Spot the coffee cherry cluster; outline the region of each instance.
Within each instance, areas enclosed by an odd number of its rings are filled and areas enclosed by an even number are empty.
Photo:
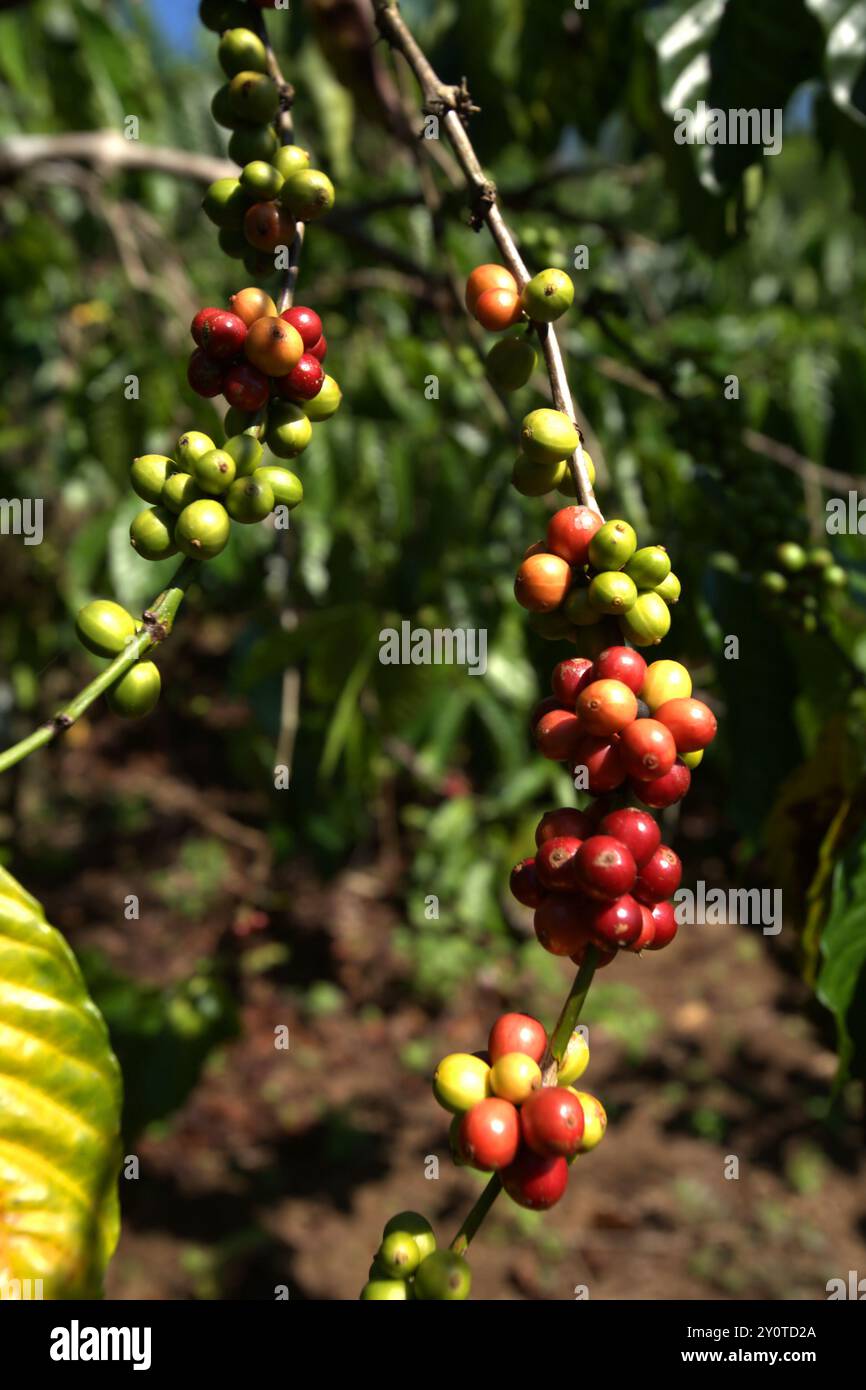
[[[419,1213],[407,1211],[393,1216],[384,1227],[382,1241],[368,1272],[368,1280],[360,1294],[361,1301],[404,1301],[414,1299],[426,1301],[461,1301],[468,1298],[471,1287],[471,1273],[467,1260],[449,1250],[437,1250],[435,1234],[429,1222]]]
[[[521,290],[514,276],[506,267],[496,264],[484,264],[475,268],[468,277],[465,294],[465,303],[470,314],[488,331],[499,332],[522,322],[533,324],[548,324],[562,316],[572,304],[574,297],[574,283],[562,270],[552,268],[544,270],[530,280]],[[506,389],[518,389],[516,385],[502,383]]]
[[[774,612],[796,623],[803,632],[811,633],[817,630],[819,618],[828,600],[847,588],[848,574],[844,567],[836,563],[832,551],[825,547],[805,548],[796,541],[788,540],[777,545],[774,554],[774,567],[766,570],[759,577],[759,586]]]
[[[525,554],[515,579],[515,596],[522,607],[541,618],[540,635],[580,640],[578,630],[598,624],[609,616],[617,618],[622,636],[637,646],[657,645],[670,629],[670,606],[678,601],[681,590],[666,550],[658,545],[638,547],[636,530],[625,520],[603,521],[592,508],[576,505],[560,509],[550,519],[545,540],[534,543]],[[538,409],[525,418],[523,426],[524,449],[529,449],[531,459],[540,460],[545,456],[563,461],[576,447],[576,431],[563,413]]]
[[[143,626],[124,608],[112,600],[96,600],[87,604],[79,611],[76,621],[76,634],[87,650],[98,656],[112,659],[121,654]],[[127,718],[138,718],[149,714],[157,704],[161,689],[161,679],[158,667],[151,661],[139,660],[106,691],[106,701],[114,713]]]
[[[505,1192],[520,1206],[541,1211],[554,1205],[565,1192],[570,1161],[595,1147],[603,1137],[607,1117],[598,1099],[572,1086],[589,1064],[589,1048],[581,1031],[574,1030],[554,1085],[542,1085],[541,1065],[549,1042],[542,1024],[528,1015],[511,1013],[501,1016],[492,1026],[486,1051],[474,1054],[454,1053],[441,1060],[433,1078],[434,1095],[441,1106],[453,1115],[449,1142],[455,1162],[488,1173],[499,1172]]]

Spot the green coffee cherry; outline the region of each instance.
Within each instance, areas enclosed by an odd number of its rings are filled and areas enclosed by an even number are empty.
[[[529,318],[535,322],[552,323],[568,310],[574,300],[574,286],[569,276],[560,270],[551,268],[543,271],[532,278],[523,289],[521,296],[523,307]]]
[[[219,229],[217,239],[220,250],[226,255],[234,259],[243,259],[249,245],[242,230],[224,227]]]
[[[812,547],[807,554],[807,564],[810,569],[818,570],[822,570],[828,567],[834,563],[834,558],[831,550],[825,547]]]
[[[511,481],[518,492],[525,496],[539,496],[549,493],[561,484],[568,471],[568,466],[565,460],[549,464],[535,464],[524,455],[519,455],[512,470]]]
[[[848,575],[846,570],[841,566],[837,564],[831,564],[823,570],[821,577],[822,581],[827,588],[840,589],[847,587],[848,583]]]
[[[788,586],[788,582],[784,575],[776,571],[767,571],[762,573],[759,579],[759,586],[765,593],[773,595],[780,595],[786,592]]]
[[[109,706],[115,714],[128,718],[138,718],[149,714],[158,702],[161,689],[161,679],[158,667],[152,661],[142,661],[137,663],[121,677],[119,681],[106,691],[106,699]]]
[[[669,630],[671,622],[670,612],[665,601],[653,592],[640,593],[632,608],[619,619],[622,633],[637,646],[653,645],[659,643]]]
[[[282,145],[278,150],[271,161],[280,174],[286,179],[309,166],[310,162],[310,155],[308,151],[297,145]]]
[[[674,605],[678,602],[681,595],[681,583],[678,577],[671,571],[661,583],[654,586],[654,592],[663,598],[666,603],[670,606]]]
[[[199,11],[199,17],[202,24],[211,31],[219,33],[238,24],[244,24],[249,15],[249,11],[246,5],[239,0],[200,0]]]
[[[205,560],[212,559],[223,550],[229,538],[231,523],[225,508],[217,501],[207,498],[192,503],[183,510],[177,519],[175,533],[178,546],[184,554],[191,558]]]
[[[570,639],[574,630],[573,625],[563,612],[550,612],[546,613],[530,612],[527,618],[529,628],[539,637],[543,640],[552,641],[560,641]]]
[[[158,561],[176,555],[178,548],[173,535],[175,518],[163,508],[155,507],[139,513],[133,520],[130,527],[130,540],[133,547],[141,557],[151,561]]]
[[[227,442],[238,435],[255,432],[252,437],[259,438],[264,431],[265,411],[255,413],[243,412],[234,407],[230,407],[223,420],[223,432]]]
[[[272,125],[243,127],[235,130],[229,139],[228,148],[229,158],[242,167],[255,160],[265,160],[272,161],[279,148],[279,139]]]
[[[637,544],[637,537],[634,528],[624,520],[607,521],[593,537],[589,546],[589,561],[593,568],[600,571],[622,569],[634,554]]]
[[[627,573],[613,570],[600,573],[591,581],[588,592],[590,605],[599,613],[614,615],[618,615],[629,611],[637,600],[638,592],[635,582]]]
[[[405,1280],[392,1280],[378,1279],[368,1282],[363,1288],[359,1297],[363,1301],[406,1301],[411,1297]]]
[[[231,111],[242,120],[252,124],[261,125],[273,120],[279,107],[279,93],[276,85],[271,78],[262,72],[242,70],[234,75],[229,84],[228,106]]]
[[[412,1236],[419,1249],[423,1260],[436,1249],[436,1240],[431,1224],[422,1214],[409,1210],[395,1214],[386,1224],[383,1230],[383,1241],[395,1233]]]
[[[661,546],[647,546],[636,550],[625,567],[625,571],[634,581],[637,587],[643,589],[655,589],[670,575],[671,563],[667,551]]]
[[[281,201],[296,220],[306,222],[315,220],[329,211],[334,206],[335,198],[334,186],[326,174],[319,170],[305,168],[296,171],[287,177],[280,194]]]
[[[98,656],[113,657],[121,653],[136,633],[136,623],[132,615],[120,605],[110,600],[95,600],[82,607],[76,618],[76,634],[86,649]]]
[[[160,503],[164,483],[175,467],[173,460],[165,456],[149,454],[134,459],[130,471],[130,478],[133,489],[144,501],[154,504]]]
[[[447,1250],[434,1252],[421,1262],[415,1277],[415,1297],[428,1301],[461,1301],[468,1298],[471,1288],[471,1272],[467,1262],[463,1257]]]
[[[524,334],[501,339],[491,349],[486,358],[486,369],[488,377],[494,385],[505,391],[515,391],[527,384],[537,364],[537,354],[532,344]]]
[[[231,518],[239,523],[250,524],[261,521],[273,510],[275,503],[273,490],[267,482],[253,477],[238,478],[229,488],[225,495],[225,506]]]
[[[253,434],[240,433],[227,439],[222,450],[233,458],[236,468],[236,479],[251,475],[260,466],[263,455],[262,445]]]
[[[294,472],[277,465],[267,465],[256,470],[253,476],[255,481],[260,481],[269,485],[273,493],[276,505],[283,505],[292,510],[303,501],[303,486],[301,480]]]
[[[275,274],[274,258],[266,253],[261,253],[250,247],[243,257],[243,263],[246,269],[252,276],[261,277]]]
[[[244,166],[240,176],[240,182],[245,192],[257,200],[267,201],[276,198],[284,182],[284,178],[273,165],[262,160],[255,160]]]
[[[236,478],[236,466],[233,457],[225,451],[215,448],[202,455],[194,461],[191,471],[196,483],[205,494],[217,496],[227,491]]]
[[[237,115],[232,103],[229,83],[225,83],[217,89],[211,101],[211,113],[217,124],[233,131],[244,127],[247,123]]]
[[[701,762],[703,758],[705,750],[701,749],[688,753],[684,753],[680,755],[681,761],[691,770],[697,767]]]
[[[798,543],[789,541],[781,543],[776,550],[776,557],[781,568],[790,572],[797,572],[803,569],[807,562],[806,552]]]
[[[384,1238],[377,1256],[377,1262],[385,1268],[389,1277],[405,1279],[413,1275],[421,1262],[421,1253],[415,1239],[408,1233],[396,1231]]]
[[[571,469],[566,461],[563,465],[563,475],[556,489],[564,496],[577,497],[577,490]],[[583,457],[590,485],[594,486],[596,479],[596,471],[594,463],[590,455],[584,449]]]
[[[555,463],[567,459],[577,447],[579,440],[577,429],[563,412],[547,408],[541,408],[531,412],[524,417],[521,429],[521,442],[524,454],[534,462],[541,464]]]
[[[192,472],[192,466],[196,460],[216,447],[214,441],[204,433],[197,431],[187,431],[179,438],[176,448],[176,456],[179,465],[188,472]]]
[[[245,214],[249,207],[251,201],[238,179],[220,178],[210,185],[203,198],[202,207],[209,219],[219,228],[235,231],[242,229]]]
[[[230,78],[243,71],[267,72],[267,51],[262,41],[254,32],[247,28],[240,27],[227,30],[223,34],[218,47],[218,59],[226,75]]]
[[[184,472],[178,472],[173,474],[167,479],[162,491],[160,501],[162,506],[174,515],[178,515],[187,506],[192,502],[201,498],[203,494],[197,485],[193,476]]]
[[[303,410],[309,420],[317,422],[326,420],[335,414],[341,404],[342,394],[339,386],[334,378],[326,374],[320,391],[314,398],[303,402]]]
[[[269,448],[278,458],[294,458],[304,451],[312,438],[312,423],[301,408],[290,403],[279,402],[272,405],[269,414],[266,439]]]
[[[599,616],[598,610],[591,603],[588,588],[574,588],[568,594],[562,607],[562,612],[571,624],[580,627],[588,627],[598,622]]]

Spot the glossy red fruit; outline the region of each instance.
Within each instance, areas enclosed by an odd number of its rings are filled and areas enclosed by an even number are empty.
[[[588,562],[588,552],[590,541],[602,525],[602,520],[594,510],[585,506],[570,506],[561,509],[552,516],[547,526],[547,544],[550,552],[566,560],[570,565],[583,566]]]
[[[617,744],[607,739],[585,735],[578,740],[574,752],[572,769],[575,774],[581,768],[586,768],[587,782],[584,789],[596,797],[619,788],[626,779],[625,767]]]
[[[327,341],[323,334],[320,338],[309,350],[319,361],[324,361],[327,354]]]
[[[238,410],[251,413],[258,411],[268,401],[270,388],[268,377],[249,363],[241,362],[230,366],[226,371],[223,386],[223,393],[229,404]]]
[[[510,1102],[494,1096],[480,1101],[464,1114],[459,1127],[457,1140],[460,1154],[469,1165],[482,1171],[499,1170],[513,1163],[520,1145],[521,1129],[517,1108]]]
[[[590,916],[588,924],[591,937],[594,943],[607,950],[629,946],[639,938],[643,928],[643,919],[640,905],[631,894],[625,894],[609,903],[600,903]]]
[[[636,953],[648,948],[653,942],[655,935],[655,922],[650,908],[643,904],[639,904],[642,918],[642,926],[640,935],[625,948],[630,951]]]
[[[534,735],[536,746],[543,757],[558,762],[563,762],[571,759],[580,734],[580,727],[576,715],[567,710],[555,709],[544,715],[535,726]]]
[[[559,662],[552,671],[551,685],[553,693],[560,701],[562,705],[570,709],[574,709],[576,699],[582,688],[592,679],[593,664],[588,658],[571,658]]]
[[[620,750],[628,775],[643,780],[650,780],[668,773],[676,761],[677,751],[673,736],[663,723],[653,718],[637,718],[621,732]]]
[[[514,1162],[502,1171],[502,1181],[506,1192],[519,1205],[531,1210],[547,1210],[558,1202],[566,1189],[568,1178],[568,1165],[566,1159],[560,1156],[540,1156],[527,1148],[521,1150]]]
[[[571,571],[567,563],[559,557],[550,553],[536,553],[523,560],[517,571],[514,589],[516,599],[521,606],[532,612],[550,612],[559,607],[566,595],[571,583]]]
[[[237,356],[242,351],[247,332],[247,326],[239,316],[228,310],[221,310],[209,316],[200,329],[200,346],[210,359],[221,362],[226,362]]]
[[[561,702],[554,696],[548,696],[539,701],[534,707],[530,715],[530,730],[532,733],[543,716],[548,713],[562,708]]]
[[[653,905],[651,912],[655,926],[655,933],[654,938],[648,946],[649,950],[657,950],[662,949],[674,939],[677,931],[677,925],[673,905],[668,902],[661,902]]]
[[[682,762],[677,761],[669,772],[663,776],[649,781],[632,779],[631,785],[635,793],[643,803],[657,810],[676,803],[684,797],[690,787],[691,775],[690,771]]]
[[[540,1063],[546,1049],[547,1037],[543,1025],[531,1016],[519,1013],[509,1013],[501,1016],[495,1022],[490,1033],[488,1043],[488,1052],[492,1063],[508,1053],[517,1052],[531,1057],[536,1063]]]
[[[571,961],[579,968],[583,963],[588,948],[593,947],[596,953],[596,969],[601,969],[611,964],[619,953],[615,950],[611,951],[604,950],[595,943],[588,934],[578,950],[570,955]]]
[[[603,833],[619,840],[629,848],[639,870],[653,856],[661,841],[661,830],[656,820],[650,814],[637,808],[625,808],[607,813],[600,821],[599,829]]]
[[[712,741],[717,732],[717,721],[709,707],[701,701],[691,698],[677,698],[664,702],[655,712],[655,717],[669,729],[676,743],[677,752],[681,754],[700,751]]]
[[[190,356],[187,371],[187,379],[190,386],[196,393],[205,398],[212,398],[220,394],[223,389],[224,366],[208,358],[201,348],[197,348]]]
[[[298,332],[302,339],[305,351],[310,351],[317,345],[323,334],[323,326],[321,318],[315,311],[308,307],[299,305],[294,305],[282,312],[281,317],[292,325]]]
[[[539,880],[546,889],[553,891],[576,891],[579,887],[575,864],[576,856],[582,842],[579,838],[569,837],[558,837],[545,840],[538,848],[536,859],[536,868]]]
[[[511,872],[509,883],[511,893],[519,903],[530,908],[535,908],[539,906],[545,895],[545,891],[539,879],[534,858],[527,858],[515,864]]]
[[[534,927],[537,939],[544,949],[556,956],[570,956],[584,945],[588,937],[586,925],[587,907],[585,897],[575,894],[551,893],[543,901],[534,914]]]
[[[191,327],[191,334],[196,345],[202,347],[201,334],[203,327],[210,317],[225,312],[217,307],[206,307],[199,310],[192,320]]]
[[[594,835],[582,843],[576,857],[576,869],[579,881],[584,891],[593,898],[611,901],[631,892],[637,876],[636,864],[630,850],[620,841],[609,835]]]
[[[291,400],[312,400],[321,390],[326,375],[320,361],[309,352],[305,352],[291,371],[279,379],[279,390],[281,395]]]
[[[680,885],[682,874],[682,865],[679,856],[668,846],[660,845],[649,860],[641,867],[634,890],[635,896],[643,903],[652,904],[672,897]]]
[[[595,679],[612,679],[620,681],[627,685],[636,695],[640,693],[646,673],[647,665],[643,657],[634,649],[623,646],[607,647],[596,659],[594,665]]]
[[[539,846],[548,839],[563,837],[571,837],[581,840],[587,837],[591,832],[591,822],[588,814],[575,808],[565,807],[546,812],[538,823],[535,834],[536,845]]]
[[[575,708],[584,732],[595,736],[608,738],[612,735],[618,733],[635,719],[637,711],[637,701],[633,691],[620,680],[592,680],[578,695]]]
[[[479,296],[475,305],[474,316],[486,331],[499,332],[519,322],[523,317],[520,295],[508,289],[489,289]]]
[[[525,1144],[533,1152],[541,1156],[559,1156],[568,1158],[578,1151],[584,1133],[584,1115],[579,1099],[572,1091],[562,1086],[547,1086],[533,1093],[520,1109],[520,1131]]]

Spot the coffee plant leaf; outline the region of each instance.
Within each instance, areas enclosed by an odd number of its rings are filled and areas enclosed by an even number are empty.
[[[805,0],[806,7],[821,24],[825,35],[824,65],[830,94],[833,101],[862,126],[866,125],[866,0]]]
[[[44,1298],[99,1298],[104,1274],[119,1234],[119,1210],[117,1187],[120,1157],[121,1078],[104,1021],[88,995],[77,962],[61,934],[47,922],[41,907],[6,870],[0,868],[0,1289],[11,1281],[41,1280]]]
[[[817,997],[834,1016],[837,1030],[839,1064],[835,1082],[836,1092],[850,1076],[862,1078],[866,1075],[866,919],[866,829],[862,829],[836,867],[829,913],[824,925],[821,941],[822,963],[816,986]]]

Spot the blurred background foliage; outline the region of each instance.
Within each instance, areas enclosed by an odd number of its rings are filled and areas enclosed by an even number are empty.
[[[571,266],[578,247],[589,251],[562,339],[599,479],[601,508],[669,547],[685,593],[660,654],[686,660],[720,713],[721,734],[693,782],[693,837],[721,883],[769,883],[785,890],[784,961],[807,977],[836,1019],[844,1071],[863,1076],[866,940],[863,789],[866,566],[859,534],[826,537],[824,500],[865,489],[866,253],[862,200],[866,177],[865,28],[836,43],[850,7],[841,0],[720,0],[719,4],[612,0],[584,11],[558,0],[406,0],[404,11],[446,81],[466,74],[480,110],[471,132],[531,267]],[[116,766],[150,755],[158,772],[182,763],[194,786],[223,788],[238,822],[263,834],[270,874],[237,887],[232,826],[212,825],[193,838],[163,833],[159,802],[120,785],[89,847],[121,832],[159,838],[153,886],[177,921],[218,910],[222,898],[271,913],[277,942],[252,969],[285,969],[290,901],[280,870],[303,859],[325,883],[347,865],[376,859],[403,923],[394,939],[409,990],[430,1009],[478,978],[509,996],[529,977],[551,1000],[560,976],[536,948],[505,888],[509,863],[529,852],[538,811],[571,798],[565,775],[531,753],[525,719],[564,648],[532,637],[510,591],[518,556],[543,531],[550,501],[520,498],[509,485],[518,417],[544,400],[541,378],[505,407],[492,391],[459,299],[462,278],[493,246],[471,229],[443,147],[435,164],[405,129],[421,125],[414,85],[375,38],[367,0],[307,0],[269,22],[295,91],[297,135],[338,183],[338,209],[306,239],[298,298],[321,310],[344,405],[299,462],[306,492],[287,553],[267,528],[236,528],[230,547],[208,568],[160,659],[166,678],[162,713],[132,731],[95,712],[87,734]],[[150,4],[101,0],[36,0],[0,14],[0,369],[0,493],[46,500],[43,545],[4,538],[0,622],[0,730],[9,743],[90,675],[71,623],[79,605],[100,594],[140,609],[166,578],[130,551],[128,465],[139,452],[168,452],[184,428],[216,429],[219,417],[185,385],[189,319],[199,305],[221,302],[249,276],[219,252],[194,179],[52,156],[10,164],[16,135],[111,129],[136,116],[141,143],[222,156],[226,141],[208,114],[218,77],[214,35],[200,31],[190,53],[169,45]],[[138,1096],[133,1128],[175,1105],[208,1047],[235,1029],[231,959],[201,960],[158,998],[94,953],[87,968],[129,1068],[141,1068],[151,1037],[161,1035],[172,1095]],[[4,783],[6,857],[59,887],[73,881],[82,845],[38,827],[22,787],[47,817],[62,752],[38,754],[41,794],[17,772]],[[405,619],[420,625],[487,629],[491,666],[483,679],[453,667],[380,666],[378,632]],[[702,99],[717,107],[782,107],[785,143],[775,158],[750,145],[691,147],[674,143],[674,111]],[[784,539],[830,546],[849,579],[841,596],[812,593],[800,608],[764,600],[756,583]],[[288,668],[301,677],[290,791],[270,791]],[[320,965],[310,967],[310,1009],[333,1005]],[[607,1018],[625,1007],[614,986],[600,981],[598,1010]],[[194,1036],[194,1068],[173,1065],[172,1039]],[[739,659],[724,658],[728,635],[739,638]]]

